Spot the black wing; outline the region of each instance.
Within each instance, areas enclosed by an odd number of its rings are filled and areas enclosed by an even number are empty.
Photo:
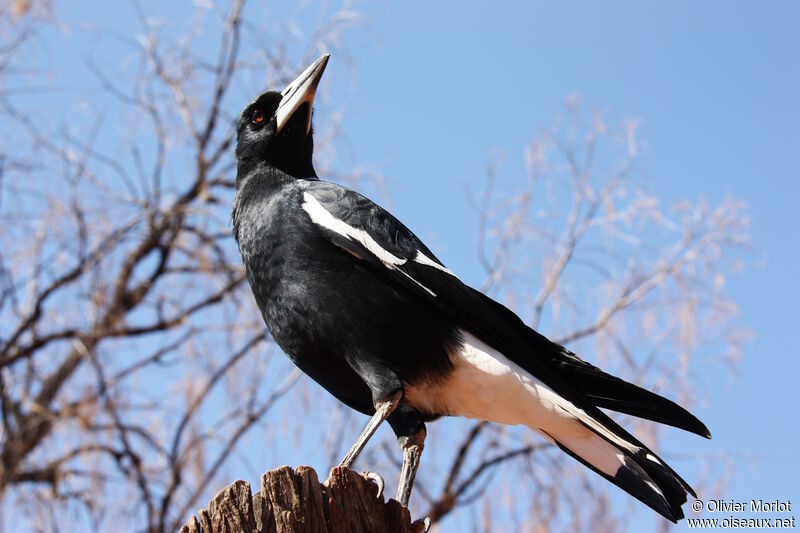
[[[370,242],[365,243],[355,235],[346,235],[316,220],[319,229],[337,246],[383,273],[388,281],[399,284],[456,318],[467,329],[581,408],[586,401],[593,407],[601,407],[676,427],[709,438],[710,432],[699,419],[672,401],[611,375],[584,361],[575,354],[528,327],[508,308],[463,283],[439,261],[423,242],[391,214],[367,198],[347,188],[324,182],[307,182],[305,191],[330,215],[334,224],[341,223],[356,231],[365,233]]]
[[[453,317],[459,325],[521,367],[585,413],[589,419],[639,451],[622,450],[626,458],[627,475],[607,476],[558,442],[559,446],[620,487],[672,520],[683,516],[680,505],[686,501],[686,493],[695,494],[690,486],[652,452],[597,407],[602,407],[667,424],[707,437],[711,434],[698,419],[673,402],[606,373],[582,360],[570,351],[546,338],[527,326],[509,309],[463,283],[439,261],[418,238],[391,214],[361,195],[343,187],[323,182],[305,182],[303,194],[303,207],[321,232],[336,246],[383,274],[387,282],[396,284]],[[648,480],[655,481],[663,495],[665,502],[645,487]],[[616,446],[607,436],[602,437]]]

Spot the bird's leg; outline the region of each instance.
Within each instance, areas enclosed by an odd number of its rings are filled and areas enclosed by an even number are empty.
[[[385,400],[376,403],[376,411],[339,465],[348,468],[351,466],[379,426],[396,408],[403,396],[402,389],[398,391]]]
[[[397,439],[403,451],[403,462],[396,499],[403,505],[407,507],[424,446],[424,441],[427,433],[424,426],[420,430],[409,436],[402,436]]]

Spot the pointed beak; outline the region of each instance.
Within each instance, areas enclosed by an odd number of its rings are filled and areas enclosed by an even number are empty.
[[[276,112],[277,129],[276,133],[279,133],[297,110],[304,103],[308,103],[309,110],[306,128],[306,133],[310,132],[311,122],[311,112],[317,87],[331,55],[327,54],[319,58],[284,89],[281,101]]]

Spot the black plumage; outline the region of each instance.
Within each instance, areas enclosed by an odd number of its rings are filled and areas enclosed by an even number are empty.
[[[327,55],[312,65],[281,93],[267,91],[244,109],[237,127],[237,190],[233,208],[233,225],[253,294],[273,338],[297,366],[346,405],[373,417],[342,463],[349,467],[384,418],[392,426],[404,451],[404,465],[397,497],[406,505],[424,444],[425,422],[444,415],[460,415],[506,423],[523,423],[545,435],[565,451],[674,522],[683,516],[680,505],[693,490],[666,464],[598,408],[606,408],[678,427],[710,438],[708,430],[698,419],[671,401],[605,373],[531,329],[507,308],[459,281],[414,234],[388,212],[351,189],[319,180],[312,165],[313,141],[311,118],[314,93],[327,61]]]

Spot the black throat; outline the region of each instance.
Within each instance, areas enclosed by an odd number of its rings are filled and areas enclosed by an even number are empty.
[[[267,156],[266,161],[268,165],[287,174],[297,179],[319,179],[313,166],[313,140],[312,133],[309,132],[305,146],[299,151],[297,145],[283,146],[280,136],[270,148],[270,152]]]
[[[296,179],[318,179],[312,160],[313,150],[313,142],[311,134],[309,134],[307,144],[303,149],[299,150],[296,145],[281,142],[281,139],[276,139],[265,152],[260,150],[253,150],[253,153],[240,153],[237,162],[237,190],[240,186],[242,181],[253,172],[267,172],[277,170],[280,174],[284,174]]]

